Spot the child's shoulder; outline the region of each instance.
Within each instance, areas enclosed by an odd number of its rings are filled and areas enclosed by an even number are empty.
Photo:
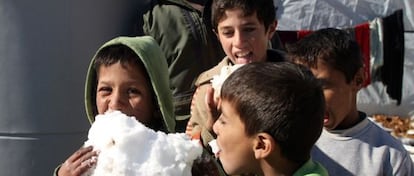
[[[196,86],[199,86],[203,84],[210,83],[211,79],[212,81],[213,76],[220,74],[221,68],[225,66],[229,65],[230,61],[231,62],[229,58],[226,55],[218,64],[212,68],[206,71],[205,71],[199,75],[195,83]]]
[[[311,159],[310,159],[298,169],[293,175],[294,176],[328,176],[328,172],[324,166],[318,162]]]

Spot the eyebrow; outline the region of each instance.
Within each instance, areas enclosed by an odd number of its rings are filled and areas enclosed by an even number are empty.
[[[248,22],[240,24],[242,25],[240,26],[245,27],[256,26],[256,23],[248,21]],[[234,27],[231,26],[224,26],[217,28],[220,29],[229,29],[230,27],[230,29]]]

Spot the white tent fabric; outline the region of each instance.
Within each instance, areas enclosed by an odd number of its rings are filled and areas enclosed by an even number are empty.
[[[386,88],[382,83],[378,82],[371,84],[359,92],[358,97],[358,108],[370,114],[381,114],[398,115],[404,117],[410,117],[414,118],[414,30],[414,0],[310,0],[306,1],[288,0],[274,0],[278,8],[277,12],[278,26],[277,30],[315,30],[328,27],[343,28],[349,28],[374,19],[374,18],[387,16],[399,9],[403,9],[404,17],[404,27],[405,49],[402,98],[401,104],[397,105],[396,101],[389,97],[386,92]]]

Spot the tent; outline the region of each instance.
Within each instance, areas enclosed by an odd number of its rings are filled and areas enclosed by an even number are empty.
[[[358,108],[370,114],[380,114],[397,115],[403,117],[414,117],[414,23],[414,1],[410,0],[394,0],[390,1],[382,0],[314,0],[305,1],[285,0],[273,0],[277,6],[278,31],[286,31],[315,30],[328,27],[340,28],[342,29],[353,28],[361,24],[375,20],[377,18],[386,18],[402,8],[404,32],[403,30],[404,41],[403,46],[405,46],[403,52],[404,56],[401,97],[401,102],[398,102],[396,98],[391,98],[387,90],[389,86],[380,81],[374,82],[370,84],[359,92],[358,97]]]

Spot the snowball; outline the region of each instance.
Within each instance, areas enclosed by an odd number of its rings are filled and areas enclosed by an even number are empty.
[[[214,138],[214,140],[212,140],[209,142],[208,143],[210,146],[212,150],[212,151],[217,158],[217,155],[220,150],[217,144],[217,142]]]
[[[89,130],[88,139],[85,143],[85,146],[93,146],[94,150],[99,151],[96,165],[83,175],[87,176],[91,175],[104,176],[110,175],[123,176],[131,176],[142,175],[151,176],[155,175],[160,176],[187,176],[191,175],[191,169],[194,160],[202,154],[202,147],[197,140],[192,140],[184,133],[172,133],[168,134],[161,132],[156,132],[137,121],[134,117],[130,117],[118,111],[108,112],[102,115],[97,115],[94,122]]]
[[[222,85],[228,76],[237,69],[244,65],[245,64],[236,64],[234,65],[224,66],[222,67],[219,75],[215,75],[211,81],[213,89],[214,89],[214,100],[217,101],[220,96],[221,89]]]

